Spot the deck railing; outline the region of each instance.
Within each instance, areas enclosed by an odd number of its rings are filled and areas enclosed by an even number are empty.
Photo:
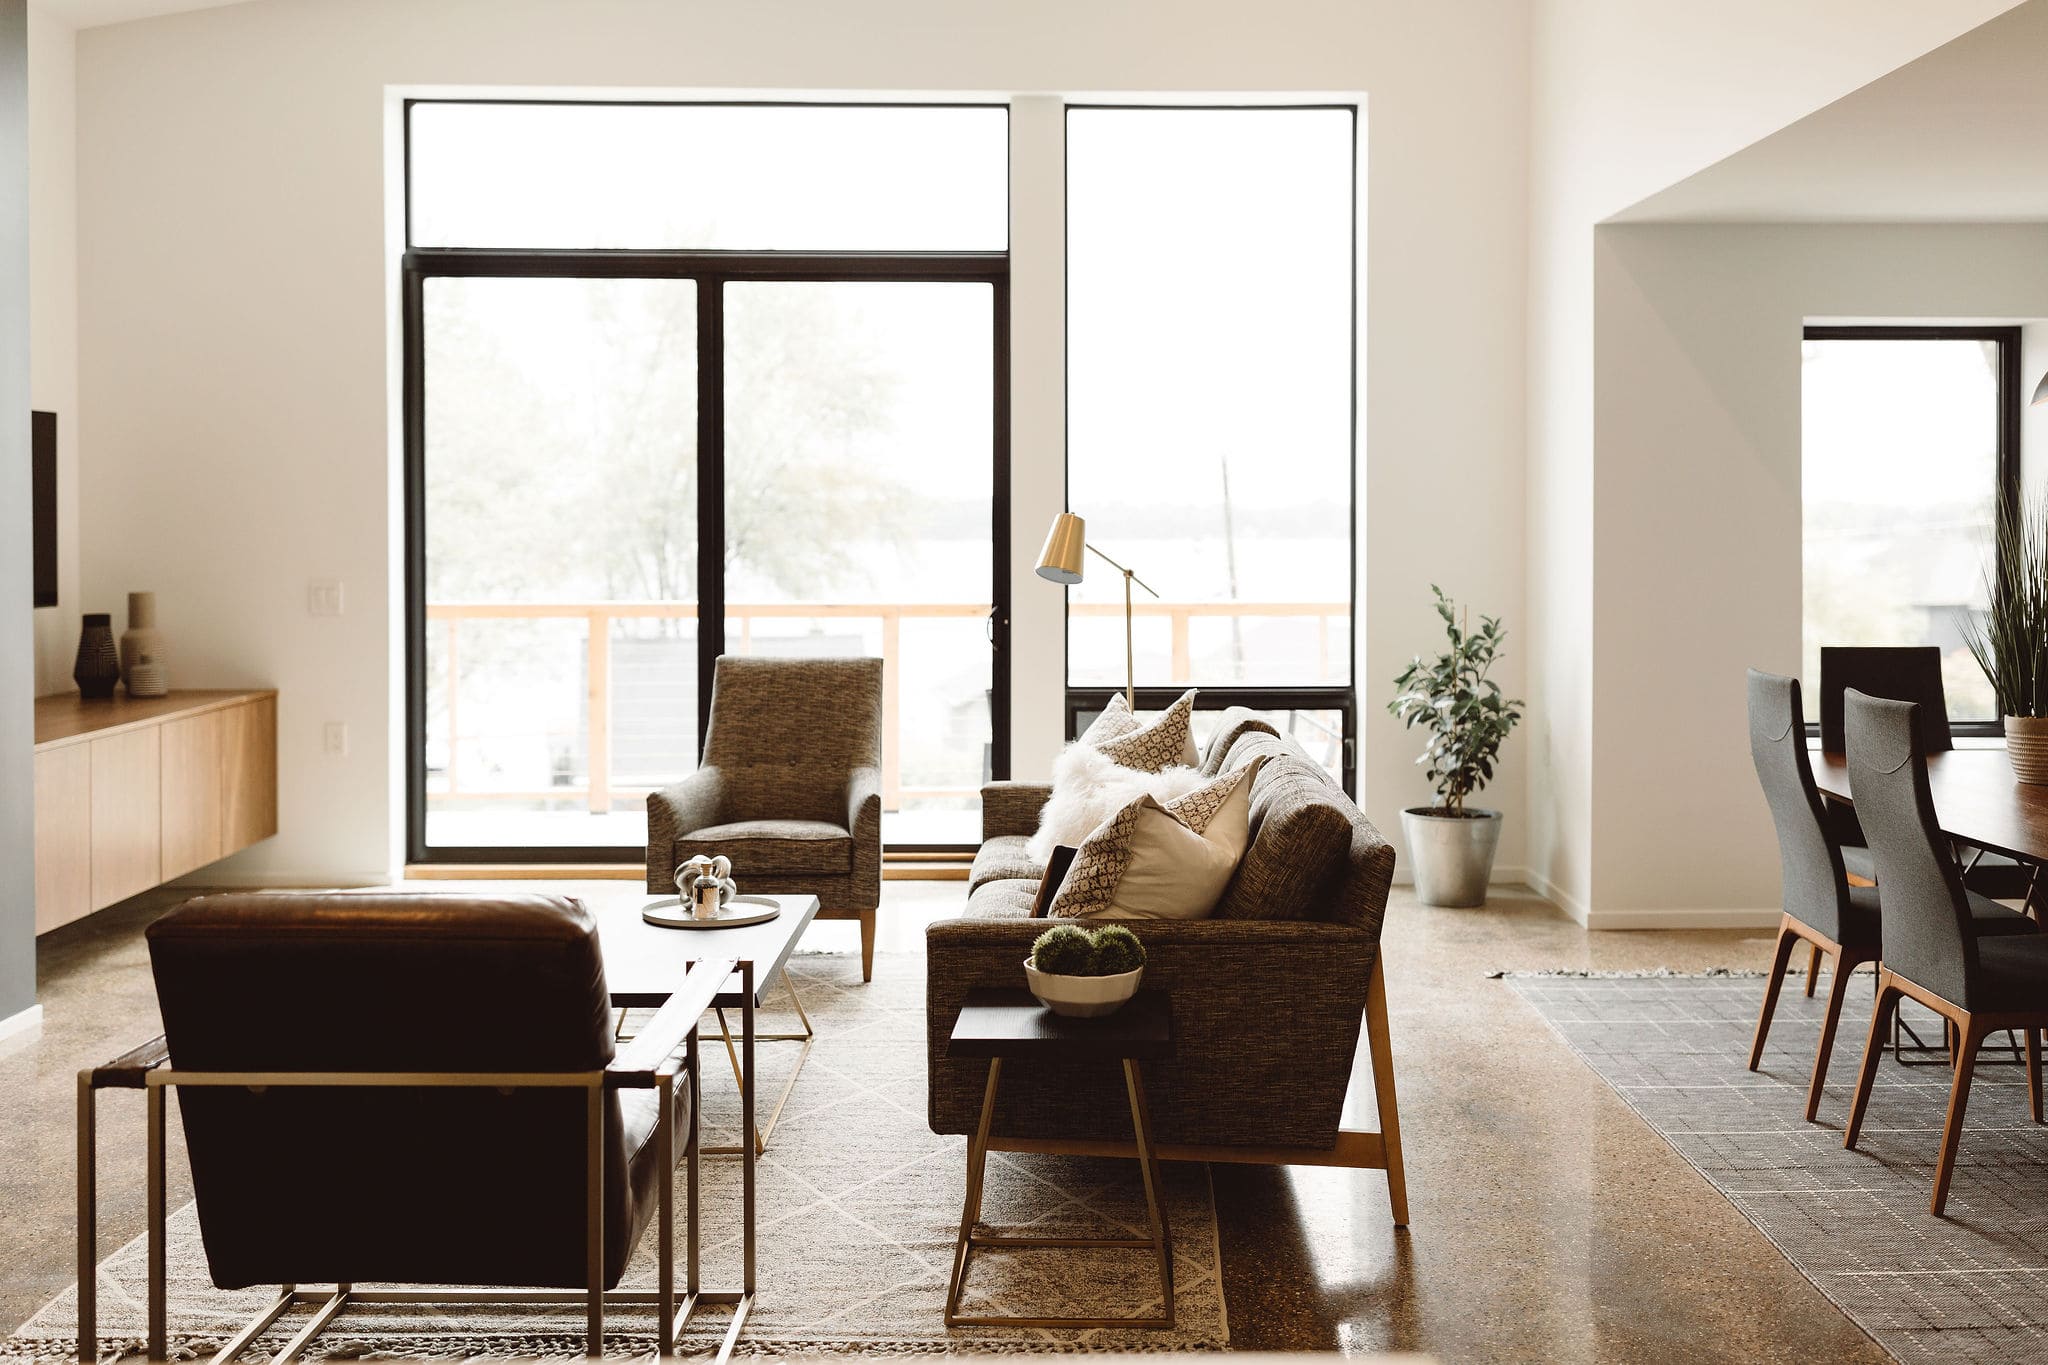
[[[613,623],[623,620],[695,620],[698,606],[691,601],[527,603],[443,602],[427,604],[429,628],[442,630],[448,684],[445,693],[448,752],[444,789],[428,792],[429,802],[584,800],[592,812],[608,812],[617,798],[645,797],[649,788],[615,784],[611,770],[611,652]],[[588,784],[533,790],[466,789],[461,782],[460,757],[465,736],[460,724],[460,628],[464,622],[485,620],[585,620]],[[972,604],[834,603],[730,603],[724,608],[729,642],[735,654],[751,654],[756,621],[782,619],[879,621],[884,672],[883,807],[899,811],[905,798],[974,796],[973,788],[904,787],[900,780],[900,688],[901,628],[905,619],[985,620],[991,608]],[[1170,633],[1171,684],[1189,683],[1192,674],[1191,623],[1197,618],[1313,618],[1316,622],[1317,678],[1331,677],[1332,626],[1348,617],[1345,604],[1286,602],[1225,602],[1187,603],[1146,600],[1133,604],[1139,619],[1167,619]],[[1122,603],[1069,602],[1069,614],[1079,617],[1122,617]]]

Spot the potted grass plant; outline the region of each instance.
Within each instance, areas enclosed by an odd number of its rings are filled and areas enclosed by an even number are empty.
[[[1981,620],[1967,611],[1960,622],[1965,642],[1993,688],[2006,736],[2008,756],[2018,782],[2048,785],[2048,494],[2023,506],[2010,505],[1999,515],[1992,554],[1985,570],[1987,606]]]
[[[1388,709],[1409,728],[1422,727],[1428,738],[1419,760],[1438,796],[1436,805],[1404,809],[1402,819],[1418,896],[1426,904],[1450,907],[1483,906],[1502,823],[1500,811],[1467,806],[1466,801],[1490,780],[1499,749],[1521,717],[1522,700],[1505,698],[1499,684],[1488,677],[1506,635],[1497,617],[1481,617],[1478,630],[1468,630],[1458,609],[1439,587],[1432,585],[1436,608],[1446,630],[1449,648],[1430,662],[1417,656],[1395,681],[1399,690]]]

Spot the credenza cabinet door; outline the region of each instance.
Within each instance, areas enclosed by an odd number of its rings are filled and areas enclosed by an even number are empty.
[[[266,697],[220,712],[223,724],[224,852],[233,852],[277,834],[277,737],[275,697]]]
[[[162,727],[161,799],[162,803],[162,879],[168,881],[219,859],[224,855],[223,829],[227,812],[224,791],[224,716],[233,713],[214,712],[167,721]]]
[[[161,727],[149,727],[90,740],[91,792],[91,888],[94,907],[104,906],[154,887],[162,881]]]
[[[36,930],[39,934],[85,915],[96,908],[92,900],[91,791],[91,760],[88,745],[73,745],[35,753],[34,764],[35,790]]]

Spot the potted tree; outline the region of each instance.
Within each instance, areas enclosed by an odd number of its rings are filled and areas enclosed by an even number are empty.
[[[1499,685],[1488,677],[1506,634],[1497,618],[1483,616],[1478,630],[1467,630],[1455,605],[1436,584],[1431,586],[1450,647],[1430,663],[1417,656],[1394,682],[1399,690],[1387,709],[1409,728],[1422,726],[1428,738],[1418,762],[1439,796],[1436,805],[1407,808],[1401,814],[1418,896],[1426,904],[1449,907],[1483,906],[1502,823],[1500,811],[1468,807],[1465,802],[1491,779],[1497,751],[1521,717],[1522,700],[1505,698]]]
[[[1966,643],[1993,688],[2006,735],[2008,755],[2018,782],[2048,785],[2048,495],[2024,509],[2009,507],[1999,517],[1991,560],[1986,567],[1987,608],[1981,623],[1972,613],[1963,612],[1960,624]]]

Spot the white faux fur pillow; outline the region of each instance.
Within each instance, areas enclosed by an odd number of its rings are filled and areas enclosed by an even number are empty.
[[[1079,743],[1069,746],[1054,762],[1052,793],[1042,811],[1039,828],[1027,845],[1030,856],[1043,863],[1056,845],[1079,846],[1097,827],[1141,796],[1150,795],[1162,805],[1203,785],[1207,780],[1197,768],[1176,764],[1154,773],[1120,766],[1099,750]]]

